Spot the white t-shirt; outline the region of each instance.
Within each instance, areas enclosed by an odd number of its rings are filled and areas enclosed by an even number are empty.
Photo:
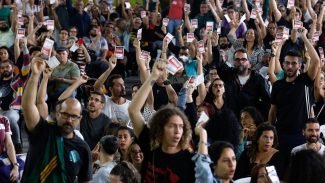
[[[125,126],[129,126],[132,127],[129,116],[128,112],[128,108],[131,101],[130,101],[126,99],[126,102],[123,104],[119,105],[113,102],[110,97],[109,97],[105,95],[105,102],[106,102],[105,106],[103,110],[103,113],[109,117],[112,121],[113,122],[115,122]]]
[[[306,143],[304,144],[303,144],[299,146],[294,147],[291,152],[291,155],[293,155],[299,151],[303,150],[307,150],[308,148]],[[321,155],[324,155],[325,151],[325,147],[322,143],[321,146],[321,147],[319,151],[317,152]]]

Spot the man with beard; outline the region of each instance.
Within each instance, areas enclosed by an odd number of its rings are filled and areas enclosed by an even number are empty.
[[[102,109],[104,108],[105,104],[105,96],[102,94],[98,92],[92,92],[89,98],[87,109],[89,110],[83,110],[82,114],[82,118],[80,124],[80,131],[88,145],[89,145],[90,149],[93,149],[105,133],[105,130],[107,127],[111,122],[111,121],[106,115],[102,113]]]
[[[319,153],[320,155],[324,155],[325,151],[325,146],[319,142],[320,136],[320,126],[318,121],[314,118],[309,118],[306,122],[302,132],[305,138],[306,142],[306,143],[296,147],[292,149],[291,154],[292,155],[299,151],[308,149],[312,149]]]
[[[4,19],[0,19],[0,46],[7,46],[9,49],[12,45],[13,46],[15,38],[15,27],[9,28],[8,22]],[[14,24],[12,24],[12,26],[17,26]],[[12,21],[15,22],[17,21]]]
[[[21,152],[21,148],[20,131],[18,124],[19,116],[18,111],[10,108],[10,104],[14,101],[14,95],[15,97],[14,91],[11,87],[11,84],[14,79],[14,71],[13,69],[14,65],[11,61],[7,60],[0,62],[0,75],[1,73],[0,82],[0,115],[6,116],[9,119],[11,131],[13,132],[13,137],[12,135],[13,142],[15,145],[16,151]]]
[[[41,74],[45,69],[46,64],[41,57],[38,55],[32,59],[31,75],[26,85],[25,91],[22,100],[23,112],[30,145],[25,164],[23,177],[21,182],[89,182],[92,178],[91,154],[88,145],[75,134],[74,131],[75,127],[79,125],[81,117],[81,105],[78,100],[70,98],[65,100],[59,107],[58,112],[56,115],[56,123],[51,124],[41,117],[36,105],[36,97],[38,84]]]
[[[233,67],[233,53],[234,51],[228,38],[227,35],[223,34],[224,35],[220,35],[219,39],[220,53],[220,54],[222,58],[227,64],[228,65],[231,67]]]
[[[90,18],[89,14],[85,11],[84,10],[84,5],[83,1],[79,0],[78,0],[75,2],[75,6],[76,7],[72,8],[72,1],[70,0],[68,0],[67,4],[67,8],[69,13],[70,26],[75,26],[78,28],[78,32],[77,37],[83,37],[87,35],[90,29]]]
[[[311,95],[310,90],[313,86],[313,82],[319,69],[320,59],[316,51],[306,36],[308,30],[304,29],[302,30],[301,37],[305,45],[310,56],[310,64],[306,73],[300,73],[302,62],[300,53],[296,51],[289,51],[286,55],[283,64],[283,69],[285,73],[285,77],[283,79],[276,81],[273,85],[271,96],[271,107],[269,113],[269,117],[268,121],[276,125],[279,141],[279,148],[280,152],[284,153],[285,158],[289,159],[292,148],[304,143],[304,138],[300,131],[304,126],[304,124],[312,113],[311,108],[312,103],[309,99]]]
[[[125,126],[130,125],[130,121],[128,113],[128,108],[130,101],[125,98],[126,93],[124,81],[121,75],[116,74],[112,74],[108,80],[108,85],[107,89],[108,89],[111,95],[111,97],[109,97],[105,95],[105,106],[103,110],[103,113],[109,117],[112,121],[113,122],[118,123]],[[94,85],[94,87],[95,91],[99,91],[115,66],[116,64],[116,57],[115,59],[114,57],[113,66],[108,68],[97,80]]]
[[[89,33],[89,37],[84,37],[84,42],[87,48],[96,52],[96,55],[100,61],[106,58],[106,55],[108,50],[108,46],[107,42],[105,38],[101,36],[101,32],[99,32],[99,30],[97,26],[92,26]]]
[[[234,52],[234,67],[230,67],[217,56],[219,55],[215,53],[214,58],[218,72],[217,72],[220,77],[225,83],[225,88],[226,90],[225,95],[226,101],[229,105],[230,108],[234,111],[238,118],[240,117],[240,111],[245,107],[249,106],[253,106],[259,109],[266,119],[269,108],[270,103],[270,99],[269,86],[264,78],[258,73],[252,70],[250,62],[247,56],[247,51],[244,49],[239,49]],[[216,52],[218,51],[215,47]]]

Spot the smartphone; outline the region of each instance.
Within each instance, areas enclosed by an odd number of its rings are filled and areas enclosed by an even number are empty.
[[[78,38],[77,44],[79,45],[83,45],[84,43],[83,38]]]

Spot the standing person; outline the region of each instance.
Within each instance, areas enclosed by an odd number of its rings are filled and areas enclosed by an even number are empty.
[[[144,118],[141,113],[141,108],[145,102],[153,84],[165,71],[166,65],[164,61],[156,62],[153,68],[152,73],[143,84],[134,97],[128,109],[130,117],[134,130],[135,134],[139,140],[139,144],[143,152],[144,156],[143,168],[141,173],[143,182],[162,182],[160,181],[169,182],[194,182],[194,164],[191,160],[192,154],[189,149],[189,144],[191,137],[191,127],[189,121],[182,111],[174,107],[167,106],[157,111],[152,117],[150,123],[150,130],[145,124]]]
[[[83,1],[79,0],[78,0],[75,2],[75,6],[73,9],[71,0],[67,0],[67,7],[69,15],[70,26],[74,26],[77,27],[78,31],[77,37],[82,37],[87,36],[90,28],[90,18],[89,14],[85,11],[84,10],[84,5]]]
[[[325,151],[325,146],[319,142],[320,136],[320,127],[319,123],[316,119],[312,118],[308,118],[306,122],[302,131],[303,134],[306,140],[306,143],[299,146],[293,148],[291,152],[292,155],[296,154],[299,151],[306,149],[312,149],[319,153],[320,155],[324,155]]]
[[[40,113],[36,106],[36,98],[38,83],[42,71],[45,70],[45,63],[40,56],[35,56],[32,61],[32,70],[31,75],[26,85],[25,91],[22,100],[23,113],[26,124],[26,129],[28,133],[30,146],[26,161],[22,182],[73,182],[77,181],[82,182],[89,182],[92,178],[91,154],[88,145],[73,133],[74,129],[79,125],[81,116],[81,104],[75,99],[66,99],[59,107],[59,111],[56,117],[56,124],[48,124],[47,121],[40,117]]]
[[[319,66],[320,60],[316,51],[306,36],[308,30],[304,29],[302,30],[301,37],[306,47],[311,59],[307,72],[299,74],[299,70],[301,69],[301,56],[299,52],[293,51],[287,52],[284,60],[283,67],[285,74],[285,78],[277,81],[273,85],[271,96],[271,107],[269,113],[269,117],[268,121],[274,124],[278,130],[279,140],[279,148],[280,152],[284,153],[285,159],[289,159],[292,148],[302,144],[305,142],[304,138],[301,132],[305,123],[310,115],[311,110],[310,106],[311,104],[308,100],[310,94],[309,90],[313,87],[313,81],[316,77]]]

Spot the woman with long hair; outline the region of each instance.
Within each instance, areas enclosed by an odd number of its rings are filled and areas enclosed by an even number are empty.
[[[284,170],[284,166],[282,157],[279,151],[274,148],[278,145],[278,140],[277,133],[275,127],[267,123],[261,123],[257,128],[255,132],[253,137],[251,146],[247,149],[244,150],[239,159],[237,168],[235,178],[240,178],[249,177],[252,169],[255,165],[262,164],[274,165],[276,170],[278,173],[280,178],[282,178],[282,174]]]

